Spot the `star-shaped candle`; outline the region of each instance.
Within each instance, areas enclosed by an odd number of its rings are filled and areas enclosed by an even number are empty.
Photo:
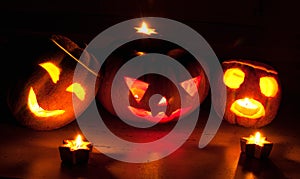
[[[142,23],[141,27],[135,27],[135,28],[137,31],[137,33],[142,33],[147,35],[156,34],[158,33],[154,30],[156,29],[150,28],[148,28],[148,26],[146,22],[142,22]]]
[[[266,137],[262,137],[260,133],[261,132],[256,132],[255,135],[251,135],[248,137],[242,137],[240,140],[241,148],[242,152],[246,154],[248,156],[260,159],[263,158],[267,158],[272,150],[273,144],[272,142],[266,140]]]
[[[69,139],[63,140],[63,145],[59,146],[59,150],[61,159],[63,163],[76,164],[78,164],[87,163],[89,158],[89,154],[92,150],[92,146],[91,142],[83,141],[81,135],[78,134],[75,140],[71,140]]]

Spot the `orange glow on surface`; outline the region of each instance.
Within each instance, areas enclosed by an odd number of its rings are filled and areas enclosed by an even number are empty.
[[[58,79],[59,81],[59,77],[61,70],[61,69],[57,67],[57,66],[50,62],[46,62],[44,63],[38,64],[42,67],[47,71],[51,78],[53,82],[53,83],[57,83]]]
[[[139,27],[135,27],[135,28],[137,31],[137,33],[142,33],[147,35],[156,34],[158,33],[154,30],[156,29],[150,28],[148,28],[148,26],[146,22],[142,22],[142,25]]]
[[[193,96],[197,93],[199,85],[201,80],[201,76],[200,76],[193,78],[180,83],[181,87],[191,96]]]
[[[33,114],[39,117],[48,117],[60,115],[64,113],[66,111],[64,110],[46,110],[39,106],[38,102],[37,101],[36,95],[32,87],[31,86],[28,97],[28,101],[27,103],[30,110]]]
[[[71,150],[72,151],[80,149],[89,149],[88,145],[90,145],[90,142],[83,141],[81,136],[82,135],[78,134],[75,140],[66,140],[66,144],[63,146],[69,147]]]
[[[80,85],[82,84],[76,83],[71,84],[69,87],[67,87],[66,91],[73,93],[82,101],[85,99],[85,93],[86,95],[84,88]]]
[[[254,99],[250,98],[242,98],[244,99],[239,99],[234,102],[231,106],[230,110],[238,116],[243,117],[254,119],[257,118],[264,116],[265,114],[264,106],[258,101]]]
[[[265,139],[267,138],[266,137],[262,137],[260,133],[261,132],[256,132],[255,135],[250,135],[250,137],[244,137],[246,138],[243,138],[247,140],[247,144],[255,144],[261,146],[263,146],[265,144],[271,143]]]
[[[145,82],[131,78],[127,77],[124,77],[124,79],[129,89],[136,100],[137,102],[141,102],[140,101],[143,97],[148,88],[149,84]]]

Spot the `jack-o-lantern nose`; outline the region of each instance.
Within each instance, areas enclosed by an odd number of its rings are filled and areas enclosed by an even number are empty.
[[[167,103],[163,103],[164,101],[162,100],[166,100],[165,97],[162,96],[158,94],[156,94],[152,96],[151,97],[149,100],[149,104],[150,110],[153,116],[155,116],[160,113],[161,113],[165,114],[167,106],[168,105],[162,105]]]
[[[243,117],[254,119],[259,118],[265,115],[265,110],[263,105],[258,101],[254,99],[250,98],[242,98],[244,99],[239,99],[234,102],[231,106],[230,110],[238,116]]]

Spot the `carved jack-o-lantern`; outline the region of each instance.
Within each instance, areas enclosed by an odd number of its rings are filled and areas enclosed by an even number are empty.
[[[207,78],[201,66],[193,56],[183,49],[175,45],[165,41],[154,39],[144,39],[140,40],[137,40],[124,45],[119,48],[107,58],[100,71],[100,86],[97,94],[97,98],[102,106],[107,110],[116,116],[116,112],[113,107],[111,95],[118,96],[118,103],[122,105],[125,100],[129,101],[129,106],[122,106],[120,112],[119,117],[131,120],[136,119],[142,121],[158,122],[162,123],[172,121],[176,121],[179,117],[183,117],[190,113],[199,106],[199,102],[201,103],[208,94],[209,86]],[[145,74],[136,78],[133,77],[128,74],[122,75],[123,81],[121,82],[125,88],[120,87],[116,94],[112,94],[111,90],[114,78],[121,67],[131,59],[151,52],[156,53],[164,54],[179,62],[191,75],[191,79],[180,79],[180,72],[170,67],[163,66],[159,67],[167,71],[169,76],[165,76],[153,73]],[[127,69],[129,71],[137,71],[142,72],[147,71],[147,66],[139,66],[139,67]],[[176,79],[178,83],[176,84],[169,79],[172,75]],[[194,99],[198,92],[199,99]],[[182,93],[178,92],[182,89]],[[194,102],[198,100],[198,104]],[[180,94],[185,94],[181,96]]]
[[[8,95],[8,104],[16,120],[23,125],[36,130],[50,130],[59,128],[75,120],[74,107],[79,113],[85,110],[93,98],[95,88],[89,84],[89,78],[94,76],[82,67],[82,78],[73,81],[73,75],[77,62],[73,58],[78,58],[81,54],[85,56],[83,63],[89,65],[96,64],[97,61],[76,44],[66,37],[58,35],[54,35],[49,38],[42,38],[32,42],[35,44],[29,44],[20,55],[11,56],[14,58],[23,59],[22,68],[25,70],[16,71],[15,76],[16,80],[13,82]]]
[[[222,64],[224,71],[223,81],[227,88],[227,102],[224,117],[224,119],[230,123],[248,127],[258,128],[269,124],[276,116],[279,106],[281,98],[281,87],[277,71],[268,65],[258,62],[247,60],[242,60],[228,60],[223,62]]]

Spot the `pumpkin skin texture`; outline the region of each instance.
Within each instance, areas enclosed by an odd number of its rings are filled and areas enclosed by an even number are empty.
[[[206,76],[201,66],[193,56],[180,47],[165,41],[156,39],[139,39],[131,42],[120,47],[106,59],[100,70],[100,84],[96,99],[98,100],[99,104],[112,114],[116,115],[120,118],[135,121],[146,121],[152,123],[164,123],[178,120],[179,117],[185,117],[196,109],[204,100],[208,94],[209,88],[209,84]],[[176,86],[169,78],[161,75],[152,73],[143,75],[135,79],[130,76],[124,76],[124,83],[127,83],[127,88],[122,91],[123,87],[115,94],[111,92],[113,81],[118,70],[131,59],[144,53],[157,53],[164,54],[178,61],[190,74],[193,79],[179,79],[180,74],[172,68],[162,67],[168,70],[168,74],[173,75],[178,82],[179,89]],[[129,100],[130,106],[126,106],[117,114],[113,107],[111,95],[115,95],[118,96],[119,104],[123,105],[121,101]],[[193,83],[199,88],[194,90],[184,89],[186,84]],[[140,66],[139,68],[129,69],[129,71],[134,70],[142,73],[147,67],[145,66]],[[198,104],[195,105],[194,92],[199,94]],[[180,94],[178,90],[182,90],[184,95],[180,99]],[[132,84],[131,89],[129,84]],[[184,100],[184,106],[183,104],[182,100]]]
[[[281,86],[277,71],[276,71],[270,66],[261,62],[242,59],[233,59],[222,62],[224,72],[223,81],[227,89],[227,100],[224,119],[230,123],[250,128],[259,128],[267,125],[272,122],[276,115],[281,102]]]
[[[17,122],[26,127],[36,130],[51,130],[60,128],[70,123],[75,120],[74,108],[79,115],[88,107],[94,96],[96,88],[90,84],[88,78],[96,78],[91,73],[81,66],[77,68],[77,62],[52,41],[55,41],[76,58],[79,59],[80,55],[84,56],[82,62],[88,66],[93,66],[98,65],[97,60],[68,38],[61,35],[53,35],[48,37],[31,38],[28,45],[28,37],[18,39],[18,44],[23,46],[21,53],[17,54],[13,56],[15,60],[23,60],[21,63],[22,69],[15,72],[14,77],[15,79],[11,82],[7,97],[8,106]],[[73,81],[73,76],[75,67],[82,73],[80,78]]]

